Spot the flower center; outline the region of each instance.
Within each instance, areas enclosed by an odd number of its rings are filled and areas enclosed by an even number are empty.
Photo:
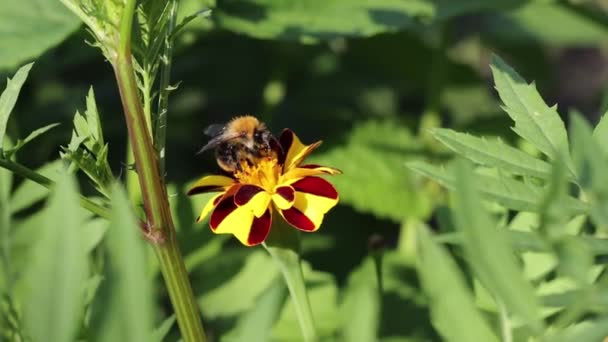
[[[256,185],[262,188],[271,194],[279,180],[281,168],[277,158],[269,156],[258,159],[256,164],[251,164],[246,161],[241,162],[241,171],[237,170],[234,174],[241,184],[249,184]]]

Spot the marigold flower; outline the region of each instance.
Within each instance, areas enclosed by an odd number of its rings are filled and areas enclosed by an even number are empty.
[[[219,234],[233,234],[243,245],[252,246],[262,243],[269,234],[274,210],[278,212],[290,225],[302,231],[311,232],[318,230],[326,213],[338,203],[339,196],[333,185],[318,175],[334,175],[342,173],[334,168],[310,164],[301,165],[305,158],[320,145],[321,141],[308,145],[302,143],[292,130],[284,129],[278,140],[284,152],[279,158],[266,157],[254,165],[246,163],[241,164],[241,169],[230,176],[212,175],[202,177],[188,190],[188,196],[206,192],[220,192],[207,202],[196,222],[200,222],[211,213],[209,224],[212,231]]]

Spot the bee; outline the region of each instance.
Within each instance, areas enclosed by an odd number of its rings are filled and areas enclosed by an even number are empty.
[[[277,140],[266,126],[266,125],[253,116],[248,115],[234,118],[226,124],[212,124],[205,129],[204,133],[211,138],[208,142],[198,153],[199,154],[211,149],[215,148],[215,155],[217,162],[221,169],[230,173],[238,171],[242,171],[242,163],[247,163],[254,166],[260,159],[269,157],[276,158],[280,152],[280,146]]]

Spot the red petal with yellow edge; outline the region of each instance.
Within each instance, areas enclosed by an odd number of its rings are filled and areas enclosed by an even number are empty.
[[[234,198],[235,197],[231,196],[226,198],[221,199],[219,203],[216,206],[210,218],[209,224],[211,229],[215,231],[225,218],[237,209],[237,205],[234,202]]]
[[[229,177],[218,175],[209,175],[201,178],[194,183],[187,193],[187,195],[193,195],[206,192],[213,192],[222,191],[234,184],[235,180]]]
[[[274,203],[277,208],[283,210],[288,209],[292,207],[295,200],[295,191],[293,187],[288,185],[286,186],[279,186],[274,189],[274,193],[272,197]]]
[[[282,161],[284,173],[296,167],[313,151],[323,142],[319,141],[309,145],[304,145],[293,131],[288,129],[284,129],[279,137],[279,141],[285,153],[284,160],[280,160],[281,163]]]
[[[265,190],[260,187],[252,185],[247,184],[240,187],[238,191],[236,192],[234,197],[234,201],[237,206],[241,206],[246,204],[258,193]]]
[[[283,210],[281,213],[284,219],[290,224],[296,228],[303,231],[310,232],[317,230],[318,228],[307,216],[298,209],[294,207],[287,210]]]
[[[338,200],[338,194],[336,190],[331,183],[321,178],[317,177],[305,177],[291,184],[292,187],[298,192],[302,192],[331,199]]]
[[[267,209],[265,213],[261,217],[253,219],[247,242],[247,245],[252,246],[257,245],[261,243],[265,240],[269,233],[272,221],[272,217],[270,209]]]

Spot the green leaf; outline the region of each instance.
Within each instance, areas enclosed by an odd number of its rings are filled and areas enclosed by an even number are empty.
[[[578,182],[583,189],[591,205],[591,218],[600,227],[608,227],[608,184],[605,180],[605,176],[608,172],[608,154],[601,148],[599,143],[592,134],[592,130],[589,124],[579,115],[574,112],[571,118],[572,154],[576,170],[579,176]]]
[[[176,318],[175,314],[173,314],[162,322],[160,326],[155,329],[152,335],[151,340],[151,341],[162,342],[163,342],[170,331],[174,325],[176,320]]]
[[[464,233],[463,247],[469,263],[484,285],[506,305],[509,310],[520,317],[537,333],[542,331],[543,324],[540,318],[540,310],[535,296],[533,287],[522,277],[522,271],[518,266],[512,251],[503,230],[497,229],[497,225],[484,209],[481,197],[475,187],[477,180],[471,167],[460,159],[455,166],[455,175],[456,181],[453,195],[453,214],[457,229]]]
[[[82,220],[79,209],[78,192],[75,180],[69,175],[63,174],[58,181],[43,215],[43,225],[38,227],[38,236],[30,236],[37,240],[31,251],[30,262],[24,270],[25,301],[24,306],[24,321],[33,341],[75,341],[84,312],[85,284],[88,273],[88,265],[87,252],[83,245]]]
[[[374,341],[378,340],[377,335],[380,322],[380,308],[379,287],[376,275],[376,269],[373,261],[369,258],[364,260],[361,266],[350,274],[348,282],[340,308],[341,314],[341,334],[344,341],[363,342]]]
[[[59,126],[59,123],[53,123],[55,124],[50,124],[32,131],[25,139],[21,140],[21,139],[17,140],[15,146],[10,149],[6,150],[6,157],[8,158],[15,153],[24,146],[38,137],[55,127]]]
[[[222,337],[221,342],[239,341],[264,342],[269,340],[272,327],[279,316],[280,311],[287,296],[287,289],[282,279],[276,278],[273,284],[259,296],[255,306],[250,310],[240,315],[235,327]]]
[[[532,144],[542,152],[553,159],[560,157],[564,158],[570,172],[574,175],[574,170],[569,159],[569,149],[565,126],[555,107],[548,107],[536,89],[534,83],[529,84],[501,59],[497,56],[493,56],[491,67],[495,82],[496,88],[505,106],[504,109],[515,122],[514,131],[523,138]]]
[[[148,265],[146,261],[146,247],[145,242],[141,237],[138,226],[125,193],[119,185],[115,185],[112,190],[112,213],[106,239],[109,256],[107,279],[103,287],[105,296],[99,299],[102,306],[103,322],[99,331],[100,341],[149,341],[153,330],[153,318],[155,297],[148,273]]]
[[[47,197],[49,193],[49,189],[37,183],[27,180],[19,185],[12,195],[11,200],[11,212],[16,213],[22,210],[30,207],[34,204]],[[36,170],[36,172],[50,179],[56,179],[63,168],[62,162],[59,159],[46,164]]]
[[[417,263],[417,269],[421,279],[422,287],[428,297],[431,314],[434,325],[445,340],[457,342],[466,341],[483,341],[490,342],[498,340],[481,314],[474,306],[471,291],[467,288],[463,277],[454,261],[445,250],[434,242],[426,228],[417,229],[417,240],[419,256]]]
[[[593,131],[593,136],[599,144],[599,145],[604,151],[604,153],[608,154],[608,112],[604,113],[599,122]]]
[[[371,121],[359,124],[353,129],[347,143],[343,146],[334,148],[323,154],[314,154],[310,159],[312,163],[335,167],[343,171],[342,175],[327,178],[337,189],[340,195],[340,201],[353,206],[356,210],[400,222],[406,217],[413,217],[424,218],[430,214],[432,203],[431,194],[422,190],[423,183],[405,167],[405,161],[420,148],[419,143],[415,141],[409,130],[398,123],[391,120]]]
[[[507,208],[523,211],[537,211],[541,202],[543,192],[543,188],[529,183],[524,183],[505,176],[492,176],[476,173],[476,179],[475,186],[484,196],[488,200],[494,201]],[[411,162],[407,164],[409,168],[426,176],[434,180],[449,189],[454,189],[455,185],[455,180],[452,174],[446,171],[444,168],[421,162]],[[559,203],[560,207],[566,215],[576,215],[588,212],[588,206],[579,200],[572,197],[568,197]]]
[[[18,2],[6,1],[0,2],[0,44],[3,48],[0,52],[0,69],[12,68],[26,59],[31,59],[40,55],[50,48],[58,44],[71,34],[79,25],[79,20],[63,7],[60,1],[23,0]]]
[[[24,83],[33,64],[33,63],[25,65],[18,70],[12,79],[7,79],[7,86],[0,96],[0,153],[3,148],[4,137],[6,132],[7,122],[17,100],[21,88]],[[3,2],[0,7],[9,5],[9,2]],[[6,51],[8,49],[2,49],[2,51]]]
[[[256,302],[256,298],[266,291],[279,274],[278,270],[272,263],[271,258],[260,250],[249,255],[243,268],[233,277],[229,280],[225,282],[219,287],[205,293],[199,300],[200,307],[206,317],[212,318],[232,316],[248,310],[254,306]]]
[[[570,326],[559,333],[552,337],[552,341],[560,342],[579,341],[603,341],[608,334],[608,317],[604,316],[593,320],[587,320]]]
[[[287,3],[268,0],[241,0],[228,2],[219,2],[213,12],[213,18],[219,27],[237,32],[248,34],[258,38],[295,40],[308,43],[342,37],[368,36],[387,31],[395,31],[408,27],[414,27],[418,22],[417,17],[431,18],[434,13],[434,7],[429,1],[421,0],[404,1],[396,0],[386,0],[373,3],[361,0],[334,0],[321,2],[310,0],[299,1],[295,3]]]
[[[488,139],[480,138],[448,129],[437,129],[433,130],[433,136],[455,152],[479,164],[491,167],[496,167],[500,169],[518,175],[529,175],[545,179],[549,177],[551,170],[551,166],[547,163],[515,148],[508,146],[499,139]]]
[[[337,296],[338,290],[332,275],[328,273],[313,270],[308,263],[303,262],[302,265],[307,291],[317,333],[321,340],[327,339],[334,335],[339,323],[339,314],[337,308]],[[288,296],[281,311],[279,319],[272,329],[272,340],[283,341],[296,340],[301,337],[300,329],[293,300]]]

